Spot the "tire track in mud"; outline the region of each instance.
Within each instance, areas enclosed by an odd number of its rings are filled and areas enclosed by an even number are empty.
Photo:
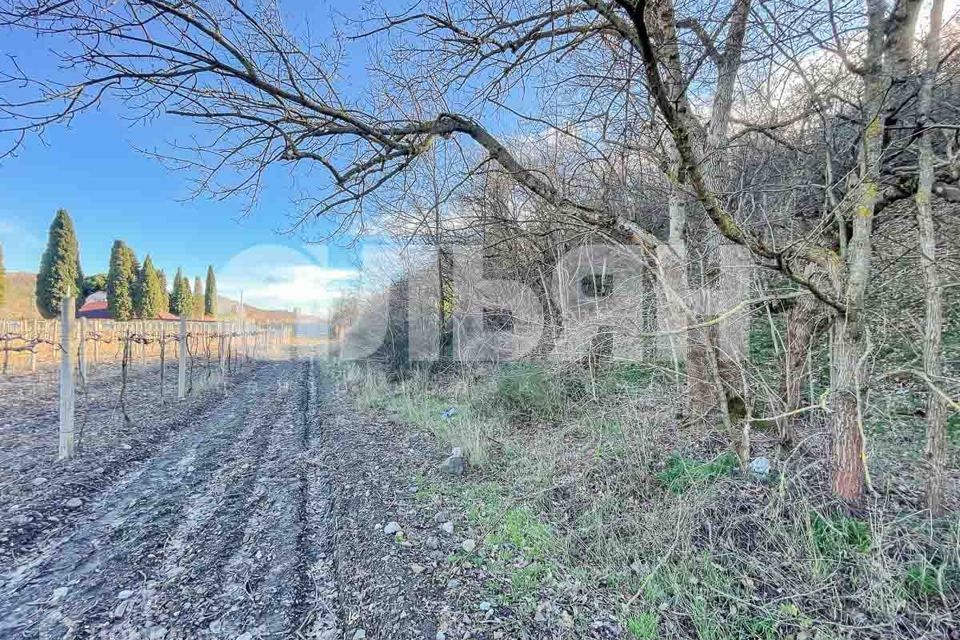
[[[36,550],[62,537],[64,531],[70,531],[86,510],[63,508],[64,497],[78,496],[88,503],[95,502],[100,493],[131,476],[143,462],[163,452],[192,425],[209,421],[221,403],[218,395],[208,391],[179,403],[151,409],[150,403],[141,403],[131,410],[135,424],[118,426],[119,414],[114,391],[110,387],[110,377],[99,376],[97,390],[82,404],[82,423],[93,419],[99,428],[89,435],[96,446],[79,445],[80,457],[67,461],[56,461],[56,447],[49,447],[49,425],[56,425],[56,398],[48,385],[39,385],[43,392],[25,407],[24,400],[0,403],[0,436],[3,450],[0,470],[0,510],[16,512],[18,523],[0,523],[0,533],[7,542],[0,549],[0,574],[9,570],[11,566],[35,555]],[[14,417],[21,409],[24,416],[20,438],[10,437],[16,423]],[[132,377],[131,388],[145,387],[150,376],[143,372]],[[51,478],[38,486],[24,483],[30,477]],[[243,372],[230,387],[245,383],[247,372]],[[0,385],[0,398],[9,386]]]
[[[68,534],[43,546],[33,559],[16,567],[0,582],[0,637],[90,637],[115,638],[162,637],[166,639],[206,637],[339,637],[330,525],[331,494],[328,475],[317,469],[322,387],[311,360],[264,364],[202,423],[191,427],[100,496],[89,517],[80,520]]]
[[[302,556],[310,562],[304,576],[303,591],[311,593],[310,600],[301,602],[301,624],[297,631],[299,636],[324,640],[343,638],[340,587],[337,583],[338,571],[336,566],[334,505],[336,498],[330,469],[324,464],[328,410],[328,386],[311,356],[308,366],[302,405],[303,436],[305,445],[310,454],[306,461],[302,484],[305,528],[301,531],[299,542]]]

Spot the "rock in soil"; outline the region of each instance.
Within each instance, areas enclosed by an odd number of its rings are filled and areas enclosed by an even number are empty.
[[[451,455],[444,460],[440,467],[442,471],[450,475],[457,476],[464,475],[466,468],[466,460],[463,455],[462,449],[456,446],[453,450]]]
[[[395,535],[401,531],[400,525],[396,522],[391,521],[383,529],[384,533],[388,535]]]

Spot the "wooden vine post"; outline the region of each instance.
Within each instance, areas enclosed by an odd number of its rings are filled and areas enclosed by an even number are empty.
[[[166,342],[166,324],[162,322],[160,324],[159,352],[160,364],[160,396],[161,404],[164,404],[165,399],[164,395],[165,377],[165,364]]]
[[[36,344],[33,349],[31,349],[29,358],[30,362],[30,368],[31,372],[35,372],[37,363],[37,351],[40,345]],[[33,328],[31,335],[37,338],[43,338],[40,334],[40,327],[37,321],[33,320]]]
[[[5,375],[8,373],[10,347],[9,340],[4,336],[7,332],[7,323],[4,321],[0,323],[0,335],[4,335],[3,342],[3,353],[2,374]]]
[[[74,431],[75,391],[73,374],[74,370],[73,355],[73,325],[75,313],[75,300],[69,293],[61,300],[61,356],[59,402],[59,460],[71,459],[74,455]]]
[[[102,336],[102,328],[99,320],[94,323],[95,339],[93,345],[93,363],[96,364],[99,362],[100,341]]]
[[[226,381],[225,356],[225,338],[224,334],[225,328],[225,323],[221,321],[218,324],[217,330],[218,336],[218,351],[219,373],[221,385],[225,385]]]
[[[239,321],[240,345],[241,358],[237,359],[242,363],[242,359],[248,359],[248,355],[246,351],[247,347],[247,343],[245,331],[245,319],[243,299],[243,292],[241,289],[240,296],[240,303],[238,317]]]
[[[187,347],[186,343],[187,337],[187,326],[185,316],[181,316],[180,321],[178,354],[179,358],[178,379],[178,399],[183,399],[186,397]]]
[[[80,318],[79,323],[79,345],[78,350],[80,381],[85,390],[88,374],[87,355],[86,351],[87,329],[87,322],[86,318]]]

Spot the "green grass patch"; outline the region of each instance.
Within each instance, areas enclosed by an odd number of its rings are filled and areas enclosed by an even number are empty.
[[[771,616],[757,617],[747,619],[744,624],[749,638],[757,640],[777,640],[780,636],[779,632],[780,622],[775,618]]]
[[[947,423],[947,427],[948,439],[953,447],[960,446],[960,413],[955,413],[948,418]]]
[[[562,413],[563,398],[553,381],[541,367],[530,364],[518,364],[513,366],[503,368],[497,380],[496,393],[498,400],[511,410],[529,410],[534,413],[544,416],[556,417]]]
[[[851,551],[865,553],[869,551],[871,546],[871,533],[868,523],[848,517],[840,515],[825,517],[815,513],[811,519],[810,531],[813,545],[821,556],[833,558],[841,557]]]
[[[752,600],[749,592],[743,592],[740,569],[722,566],[716,556],[704,551],[694,555],[674,559],[664,563],[644,584],[643,593],[644,613],[627,619],[626,626],[632,638],[659,638],[659,616],[654,612],[666,603],[669,611],[682,611],[696,631],[692,637],[720,640],[775,640],[784,637],[788,629],[809,628],[809,622],[792,603],[783,603],[778,607],[743,607],[735,603]]]
[[[659,636],[659,613],[650,611],[643,612],[635,616],[628,618],[626,622],[626,627],[631,636],[637,640],[656,640]]]
[[[668,383],[673,379],[673,364],[668,362],[656,363],[643,363],[627,362],[625,363],[614,363],[604,368],[598,378],[599,391],[601,395],[609,395],[620,394],[637,395],[648,390],[652,387]]]
[[[461,496],[464,503],[469,505],[467,512],[468,519],[484,531],[485,544],[497,548],[497,553],[513,555],[519,554],[529,561],[547,561],[558,552],[559,546],[556,536],[552,528],[540,520],[538,516],[525,506],[507,506],[502,488],[494,483],[482,483],[465,489]]]
[[[740,464],[736,456],[733,452],[726,452],[713,460],[706,462],[702,462],[676,455],[671,456],[668,460],[665,469],[657,474],[657,478],[663,483],[668,490],[676,494],[681,494],[694,485],[710,483],[721,477],[728,475]]]
[[[529,600],[555,571],[562,550],[562,546],[553,529],[528,508],[521,505],[511,506],[508,502],[502,486],[490,482],[465,487],[458,495],[458,500],[467,505],[467,519],[483,533],[482,544],[485,552],[479,559],[491,572],[509,583],[509,588],[502,594],[507,601],[519,604]]]
[[[518,602],[528,598],[537,592],[543,582],[548,577],[548,572],[545,566],[539,563],[532,563],[523,567],[509,567],[499,569],[506,572],[509,577],[511,587],[508,595],[510,600]]]
[[[510,545],[528,559],[533,560],[544,560],[553,555],[556,550],[556,539],[552,529],[543,523],[528,509],[521,507],[515,507],[508,510],[502,519],[502,523],[487,537],[492,544],[501,545]]]
[[[942,562],[925,559],[908,566],[904,579],[904,585],[908,593],[917,600],[924,601],[939,599],[955,600],[960,589],[960,570],[954,565]]]
[[[775,318],[775,326],[778,330],[779,337],[775,338],[767,321],[763,318],[751,323],[748,339],[748,351],[750,361],[756,365],[765,365],[778,360],[778,349],[780,345],[774,341],[781,339],[785,334],[784,321],[780,318]]]
[[[616,381],[628,386],[641,387],[647,387],[660,378],[661,371],[657,367],[652,367],[646,364],[636,363],[615,364],[611,369],[611,377]]]
[[[920,599],[939,598],[943,592],[941,582],[943,567],[937,567],[927,561],[923,561],[908,568],[905,578],[905,587],[910,594]]]

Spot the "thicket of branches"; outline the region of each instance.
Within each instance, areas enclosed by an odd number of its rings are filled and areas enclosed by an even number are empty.
[[[944,203],[959,199],[957,31],[938,0],[926,14],[918,0],[792,2],[631,0],[470,0],[460,3],[426,0],[409,11],[351,24],[352,37],[371,49],[373,88],[361,93],[344,87],[346,40],[336,37],[317,43],[283,23],[281,8],[272,3],[184,0],[2,0],[0,14],[6,26],[53,38],[64,69],[44,78],[18,60],[7,60],[0,110],[12,152],[32,133],[66,122],[108,98],[120,100],[141,117],[169,114],[198,123],[198,144],[170,150],[166,160],[197,173],[201,187],[222,194],[256,194],[270,165],[291,163],[321,169],[310,176],[316,188],[303,203],[303,217],[334,216],[344,229],[362,230],[374,221],[419,241],[438,243],[480,236],[502,269],[532,274],[551,265],[564,247],[590,240],[642,248],[660,285],[673,291],[671,315],[684,345],[692,415],[714,416],[737,434],[749,396],[739,358],[709,326],[717,311],[696,304],[691,290],[717,288],[725,254],[756,264],[772,303],[788,313],[780,437],[788,446],[802,417],[800,388],[812,334],[829,326],[830,389],[821,408],[832,430],[833,489],[853,501],[866,489],[863,420],[867,391],[875,379],[870,299],[879,290],[875,238],[906,211],[915,222],[899,243],[920,249],[906,276],[923,290],[922,362],[907,373],[923,382],[928,393],[928,502],[933,513],[943,510],[947,411],[956,407],[943,371],[944,270],[937,253],[945,247]]]

